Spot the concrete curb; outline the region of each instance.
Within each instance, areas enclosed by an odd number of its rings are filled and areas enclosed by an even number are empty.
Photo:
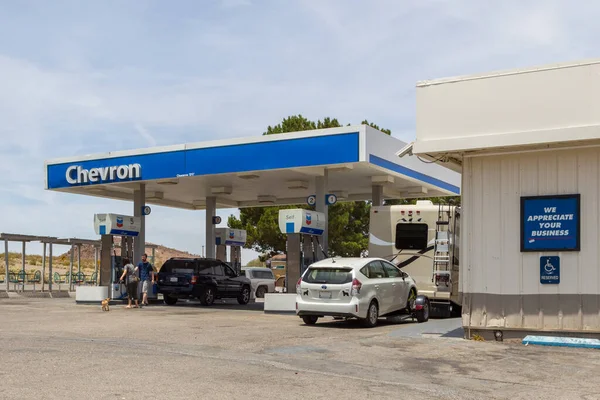
[[[587,348],[600,349],[600,340],[598,339],[581,338],[571,337],[562,337],[540,336],[528,335],[521,341],[525,345],[530,345],[555,346],[564,347]]]
[[[295,311],[288,311],[270,310],[265,310],[264,313],[265,314],[281,315],[296,316],[296,315]]]

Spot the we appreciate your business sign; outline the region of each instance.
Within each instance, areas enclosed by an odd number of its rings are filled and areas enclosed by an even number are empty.
[[[521,197],[521,251],[580,251],[580,194],[570,194],[569,195],[537,196]]]

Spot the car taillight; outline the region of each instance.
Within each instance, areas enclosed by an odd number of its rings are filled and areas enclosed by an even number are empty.
[[[352,282],[352,286],[351,295],[353,296],[360,293],[360,290],[362,286],[362,284],[359,280],[355,278]]]
[[[300,287],[302,280],[302,278],[299,278],[298,282],[297,280],[296,289],[297,293],[300,293]]]
[[[192,276],[191,280],[191,284],[196,284],[197,282],[197,276]]]

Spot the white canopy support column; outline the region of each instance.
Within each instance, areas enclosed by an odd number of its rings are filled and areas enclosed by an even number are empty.
[[[382,206],[384,201],[383,194],[383,186],[381,185],[373,185],[372,188],[372,205],[375,206]]]
[[[325,216],[325,225],[321,241],[321,245],[325,253],[328,253],[328,207],[325,202],[325,197],[327,193],[328,187],[328,172],[329,171],[325,170],[322,176],[318,176],[315,178],[316,182],[316,197],[315,210],[324,214]],[[317,259],[323,259],[324,257],[319,248]]]
[[[216,197],[206,197],[206,208],[205,217],[206,229],[205,233],[206,243],[206,258],[215,258],[216,256],[215,231],[215,227],[212,221],[213,216],[215,216],[216,212]]]
[[[140,230],[138,236],[134,239],[133,260],[131,260],[134,265],[137,265],[141,260],[142,255],[145,251],[145,217],[142,211],[145,204],[146,190],[145,184],[140,184],[139,189],[134,191],[134,211],[133,215],[136,217],[140,217]]]

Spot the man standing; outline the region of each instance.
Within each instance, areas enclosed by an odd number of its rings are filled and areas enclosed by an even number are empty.
[[[151,263],[147,262],[147,254],[144,253],[142,256],[142,262],[138,263],[138,267],[140,274],[140,278],[142,286],[141,290],[143,295],[142,300],[142,305],[148,305],[148,290],[151,290],[151,286],[155,279],[155,273],[154,268]]]

